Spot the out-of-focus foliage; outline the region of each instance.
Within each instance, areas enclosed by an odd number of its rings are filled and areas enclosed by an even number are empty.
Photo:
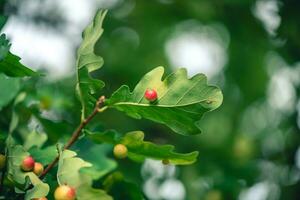
[[[253,1],[245,0],[241,1],[181,0],[141,1],[128,0],[119,2],[111,9],[104,24],[106,30],[95,50],[105,59],[104,67],[92,75],[108,83],[103,94],[110,94],[123,84],[127,83],[131,89],[138,83],[140,77],[155,66],[164,65],[168,73],[174,70],[166,51],[166,45],[175,34],[183,34],[178,27],[186,23],[206,29],[213,28],[221,38],[227,38],[228,46],[224,46],[227,62],[221,70],[208,79],[220,86],[224,94],[224,102],[220,110],[205,116],[201,124],[203,134],[188,139],[184,136],[171,134],[171,130],[162,125],[158,125],[146,120],[135,120],[127,118],[114,111],[109,111],[103,116],[99,116],[90,127],[93,131],[101,131],[107,128],[116,128],[120,133],[141,129],[147,134],[146,139],[162,144],[170,143],[176,144],[178,152],[189,152],[195,150],[200,152],[199,161],[191,166],[177,167],[177,172],[171,176],[167,173],[161,174],[147,171],[147,163],[142,167],[126,160],[119,162],[118,169],[122,174],[120,181],[110,181],[114,176],[99,175],[105,182],[104,186],[109,194],[118,191],[122,194],[136,189],[136,185],[143,186],[146,197],[150,199],[168,199],[160,189],[172,180],[178,179],[183,183],[186,194],[183,199],[195,200],[202,199],[208,200],[221,199],[256,199],[249,197],[251,192],[257,194],[263,191],[267,199],[298,199],[300,185],[299,148],[300,144],[299,127],[299,63],[300,56],[299,1],[292,0],[273,1],[279,10],[272,13],[280,18],[279,26],[272,35],[267,31],[264,20],[257,13],[263,0]],[[31,113],[24,107],[15,106],[19,114],[19,129],[24,131],[19,134],[19,141],[24,140],[27,126],[21,122],[31,118],[31,127],[41,129],[50,135],[48,143],[54,144],[63,135],[62,141],[68,137],[80,119],[77,102],[73,88],[75,84],[72,77],[54,82],[35,79],[18,87],[17,91],[28,91],[23,104],[36,109],[36,113]],[[10,122],[9,108],[13,105],[10,99],[1,110],[0,123],[1,136],[9,131],[5,129]],[[61,19],[61,13],[40,17],[28,17],[29,20],[35,20],[39,23],[64,25],[66,21]],[[91,146],[89,141],[81,140],[73,150],[88,150]],[[9,15],[22,15],[17,12],[18,5],[11,2],[7,5]],[[99,159],[106,155],[111,156],[111,147],[104,147],[100,154]],[[137,184],[133,186],[124,186],[123,179]],[[159,187],[153,188],[148,186],[154,182]],[[262,8],[264,13],[268,13],[268,7]],[[115,170],[113,163],[108,169]],[[40,122],[43,127],[35,125]],[[142,170],[143,178],[139,177]],[[54,25],[60,31],[60,26]],[[39,116],[39,111],[45,114]],[[0,103],[4,99],[1,95]],[[120,200],[123,196],[116,196]]]

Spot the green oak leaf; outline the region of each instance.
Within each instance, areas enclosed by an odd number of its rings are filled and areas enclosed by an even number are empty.
[[[136,131],[130,132],[126,134],[122,137],[118,137],[115,131],[108,131],[101,133],[93,133],[86,130],[87,137],[96,143],[106,143],[119,144],[123,144],[127,147],[128,151],[128,157],[134,161],[143,162],[146,158],[150,158],[158,160],[168,160],[170,164],[179,165],[186,165],[194,163],[196,160],[199,152],[184,153],[186,154],[178,153],[174,152],[174,146],[170,145],[157,145],[148,141],[144,141],[144,133],[140,131]]]
[[[9,52],[8,53],[4,59],[0,61],[0,72],[2,72],[11,77],[17,77],[34,76],[39,76],[40,74],[26,67],[21,63],[20,62],[20,58],[17,56]]]
[[[7,41],[5,34],[1,34],[0,37],[0,61],[1,61],[5,58],[8,53],[10,49],[11,44],[10,44],[8,39]]]
[[[200,133],[199,121],[205,112],[213,110],[217,108],[221,105],[223,98],[222,94],[219,88],[207,85],[207,80],[206,76],[202,74],[198,74],[189,79],[186,70],[182,68],[168,76],[163,81],[164,67],[158,67],[145,75],[137,85],[132,93],[127,85],[122,85],[111,97],[107,102],[107,106],[124,112],[130,116],[137,119],[145,118],[156,122],[164,124],[169,127],[174,131],[180,134],[187,135],[192,135]],[[153,103],[149,103],[144,97],[144,93],[148,88],[156,90],[158,95],[157,101]]]
[[[62,150],[64,151],[60,151],[59,166],[58,164],[57,178],[59,185],[62,185],[67,184],[71,186],[76,188],[80,186],[83,182],[82,177],[80,173],[80,169],[86,167],[90,167],[91,165],[90,163],[86,162],[80,158],[76,157],[76,153],[70,150]]]
[[[40,74],[28,68],[21,63],[20,62],[20,58],[9,51],[11,46],[9,42],[9,40],[7,40],[5,34],[2,34],[0,37],[0,71],[8,76],[15,77],[33,76],[37,76],[40,75]]]
[[[2,107],[7,105],[7,104],[13,100],[13,99],[18,93],[20,89],[20,80],[16,78],[7,77],[6,75],[0,73],[0,109],[0,111]]]
[[[2,29],[6,23],[8,18],[7,16],[0,15],[0,30],[2,30]]]
[[[28,184],[28,182],[32,183],[33,187],[31,189],[27,190],[25,196],[25,200],[29,200],[34,198],[38,198],[46,196],[49,192],[50,189],[48,184],[44,183],[32,172],[26,172],[22,171],[20,167],[22,162],[24,158],[30,155],[29,153],[24,150],[23,146],[19,145],[16,145],[11,137],[9,137],[7,141],[8,153],[8,177],[12,182],[16,183],[18,187],[23,187]]]
[[[34,157],[35,161],[36,161],[43,164],[44,166],[50,163],[56,158],[58,154],[57,149],[57,147],[53,145],[54,146],[49,146],[41,149],[37,147],[33,147],[29,149],[30,154]]]
[[[101,68],[104,62],[102,57],[95,54],[95,50],[94,48],[96,43],[102,35],[103,31],[102,24],[107,11],[99,10],[91,24],[89,24],[83,33],[83,40],[77,52],[77,59],[76,63],[77,69],[77,80],[76,91],[82,106],[82,120],[90,113],[94,106],[96,101],[94,94],[98,91],[104,87],[104,83],[100,80],[95,79],[91,77],[90,73],[97,70]]]
[[[100,199],[107,200],[113,200],[110,196],[106,194],[106,192],[102,190],[93,188],[92,186],[93,180],[88,175],[81,172],[82,168],[91,167],[92,165],[85,161],[80,158],[76,157],[77,154],[73,151],[69,150],[62,150],[60,147],[60,155],[57,176],[57,178],[59,185],[66,184],[75,188],[76,190],[76,200],[96,200]]]
[[[37,198],[41,198],[47,196],[48,192],[49,194],[50,189],[49,185],[41,181],[33,172],[30,172],[26,174],[29,177],[30,181],[34,187],[33,188],[26,191],[25,200],[31,200]]]

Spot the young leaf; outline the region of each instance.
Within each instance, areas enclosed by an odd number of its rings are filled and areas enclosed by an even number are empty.
[[[31,132],[32,133],[27,134],[26,138],[24,142],[23,147],[27,150],[28,150],[33,147],[36,147],[41,148],[43,145],[47,140],[47,135],[43,133],[40,133],[35,130]]]
[[[88,176],[85,174],[81,173],[81,169],[92,166],[91,165],[91,164],[77,157],[75,152],[68,150],[63,150],[63,152],[60,148],[60,155],[57,176],[59,184],[66,184],[75,188],[76,192],[76,199],[79,200],[87,200],[85,199],[94,200],[102,199],[105,200],[112,200],[112,198],[108,195],[107,195],[105,191],[98,189],[92,188],[92,178]]]
[[[131,93],[128,86],[124,85],[119,88],[111,97],[107,102],[107,106],[117,109],[124,112],[130,116],[139,119],[143,117],[168,126],[174,131],[180,134],[187,135],[192,135],[200,133],[199,122],[204,113],[216,109],[221,105],[223,97],[220,89],[214,86],[208,86],[206,76],[202,74],[198,74],[190,79],[187,78],[187,73],[185,69],[180,69],[167,77],[162,82],[162,77],[164,73],[164,67],[157,67],[144,76]],[[152,103],[144,98],[144,94],[147,89],[155,89],[158,95],[158,100]]]
[[[108,142],[110,141],[113,144],[123,144],[127,147],[128,151],[128,157],[135,161],[143,161],[147,158],[150,158],[158,160],[168,160],[169,163],[177,165],[186,165],[194,163],[196,160],[199,152],[194,152],[183,154],[174,152],[174,146],[170,145],[157,145],[150,142],[144,141],[144,133],[140,131],[136,131],[127,133],[124,137],[116,137],[116,132],[112,131],[108,131],[103,133],[92,133],[86,130],[87,134],[88,132],[87,137],[97,143]],[[110,138],[109,140],[106,138]]]
[[[80,158],[76,157],[77,154],[74,152],[69,150],[65,150],[60,152],[59,167],[58,165],[57,178],[58,182],[60,185],[67,184],[71,186],[76,188],[80,186],[81,185],[83,181],[79,172],[80,169],[86,167],[90,167],[91,165],[90,163],[86,162]]]
[[[4,34],[3,33],[0,37],[0,72],[2,72],[8,76],[15,77],[33,76],[37,76],[40,74],[28,68],[22,64],[20,62],[20,58],[10,52],[9,53],[10,46],[9,42]]]
[[[94,47],[96,43],[99,39],[103,32],[102,24],[107,11],[101,10],[97,12],[95,17],[91,24],[89,24],[83,33],[83,40],[78,50],[77,55],[77,63],[76,61],[77,69],[77,83],[76,90],[80,101],[82,106],[82,119],[84,119],[93,108],[96,101],[96,99],[93,95],[102,88],[104,87],[104,83],[102,81],[95,79],[90,76],[90,73],[98,69],[100,69],[104,62],[101,56],[96,55],[95,52]]]
[[[38,198],[41,198],[47,196],[47,193],[48,195],[50,189],[48,184],[45,183],[40,180],[33,172],[26,173],[29,178],[31,182],[34,187],[33,188],[26,191],[25,200],[30,200]]]

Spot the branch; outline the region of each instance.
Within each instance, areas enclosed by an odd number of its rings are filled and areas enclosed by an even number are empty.
[[[85,119],[84,119],[73,133],[71,138],[69,140],[64,147],[64,150],[70,148],[77,140],[81,134],[82,131],[85,126],[96,116],[98,112],[101,112],[105,109],[101,109],[101,107],[103,104],[105,100],[105,96],[101,96],[98,100],[94,109],[92,113]],[[48,172],[56,165],[59,159],[59,156],[57,156],[47,167],[40,176],[41,179],[45,177]]]

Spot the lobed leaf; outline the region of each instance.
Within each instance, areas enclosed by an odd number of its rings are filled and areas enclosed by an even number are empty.
[[[85,161],[80,158],[76,157],[76,153],[70,150],[64,150],[60,149],[60,154],[58,170],[57,175],[59,185],[66,184],[75,188],[76,190],[76,200],[96,200],[100,199],[107,200],[113,200],[110,196],[106,194],[106,192],[102,190],[93,188],[92,185],[92,178],[85,174],[81,173],[82,168],[91,167],[91,164]]]
[[[178,153],[174,152],[174,146],[170,145],[157,145],[153,143],[144,140],[144,133],[140,131],[129,132],[122,137],[118,137],[115,131],[107,131],[103,133],[94,133],[87,131],[87,137],[93,141],[97,143],[105,143],[109,142],[115,145],[120,143],[125,145],[128,150],[128,157],[134,161],[143,162],[146,158],[150,158],[158,160],[168,160],[171,164],[178,165],[186,165],[194,163],[196,160],[199,152],[184,153],[186,154]]]
[[[31,182],[34,187],[31,189],[27,190],[25,196],[25,200],[31,200],[33,199],[45,197],[49,193],[50,189],[49,185],[41,181],[33,172],[26,173],[29,178]]]
[[[30,69],[25,66],[20,62],[20,58],[9,51],[10,47],[9,41],[7,40],[5,35],[3,33],[0,37],[0,71],[8,76],[15,77],[35,76],[37,76],[40,74]]]
[[[94,96],[95,93],[104,87],[104,82],[98,80],[91,77],[90,73],[97,70],[101,68],[104,62],[102,57],[95,54],[95,50],[94,48],[96,43],[102,35],[103,31],[102,24],[107,11],[101,10],[97,12],[95,17],[91,24],[89,24],[83,33],[83,40],[77,52],[77,82],[76,91],[82,106],[82,119],[84,119],[93,108],[94,104],[95,106],[96,99]]]
[[[57,178],[59,185],[67,184],[71,186],[76,188],[80,186],[83,182],[81,175],[79,172],[80,169],[86,167],[90,167],[91,165],[90,163],[86,162],[80,158],[76,157],[77,154],[75,152],[68,150],[64,150],[60,152],[59,165],[58,164]]]
[[[206,76],[202,74],[198,74],[188,80],[186,69],[180,69],[174,73],[168,76],[162,81],[162,77],[164,73],[164,67],[157,67],[144,76],[131,93],[128,86],[124,85],[119,88],[111,97],[107,102],[107,106],[117,109],[124,112],[131,117],[138,119],[145,118],[160,123],[164,124],[169,127],[174,131],[180,134],[187,135],[192,135],[200,133],[199,122],[204,113],[216,109],[221,105],[223,98],[222,94],[219,88],[207,85],[207,80]],[[156,90],[158,95],[157,101],[153,103],[148,102],[144,97],[144,93],[148,88]]]

